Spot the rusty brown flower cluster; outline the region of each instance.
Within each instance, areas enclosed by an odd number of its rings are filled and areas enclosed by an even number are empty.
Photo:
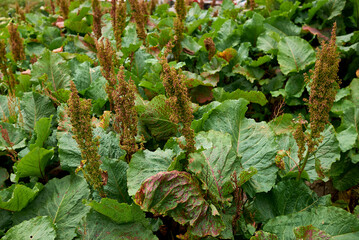
[[[150,14],[154,14],[153,13],[155,9],[157,4],[158,4],[158,0],[151,0],[150,3]]]
[[[23,39],[21,38],[19,33],[17,29],[18,29],[18,26],[15,26],[12,22],[8,25],[8,29],[10,36],[10,47],[13,57],[15,61],[25,60],[26,58],[24,50],[23,41]]]
[[[93,30],[96,38],[99,39],[102,35],[102,29],[101,31],[102,25],[101,21],[102,13],[100,3],[100,1],[98,0],[92,0],[93,19]]]
[[[215,54],[216,52],[216,50],[215,43],[214,43],[212,38],[210,37],[209,37],[204,40],[205,47],[208,52],[208,58],[210,62],[211,60]]]
[[[324,130],[327,123],[329,123],[329,113],[333,105],[340,81],[338,75],[340,59],[336,44],[336,23],[334,23],[331,38],[328,43],[322,42],[321,45],[321,49],[317,49],[316,59],[314,71],[310,71],[311,75],[310,77],[305,73],[305,80],[310,88],[310,94],[308,104],[310,116],[310,133],[304,133],[303,127],[307,126],[305,121],[300,117],[296,129],[294,133],[294,137],[297,143],[299,149],[298,152],[298,156],[301,162],[300,172],[298,178],[299,178],[304,169],[310,154],[314,152],[322,140],[321,134]],[[307,145],[307,151],[304,157],[305,147]]]
[[[174,56],[177,61],[179,60],[180,52],[181,54],[182,48],[181,43],[183,39],[184,26],[184,22],[186,15],[186,10],[185,1],[183,0],[177,0],[175,4],[175,8],[177,15],[177,16],[174,22],[175,38],[174,36],[175,44],[173,51]]]
[[[122,39],[122,35],[125,29],[126,25],[126,19],[127,15],[126,6],[126,2],[119,0],[118,4],[116,0],[112,0],[112,6],[111,11],[112,23],[114,34],[115,37],[117,50],[121,48]]]
[[[64,19],[68,19],[69,11],[70,1],[68,0],[57,0],[57,4],[60,8],[60,13],[61,11],[62,16]]]
[[[101,163],[100,159],[100,155],[98,153],[99,144],[99,140],[93,137],[92,129],[91,124],[91,117],[90,113],[91,109],[91,100],[80,99],[75,85],[72,80],[70,83],[71,90],[72,92],[68,101],[68,114],[70,118],[72,126],[73,137],[76,141],[81,151],[82,160],[80,165],[77,171],[82,170],[85,178],[88,183],[93,186],[94,189],[98,191],[101,197],[105,197],[105,193],[103,187],[102,176],[103,172],[100,168]]]
[[[129,162],[133,154],[139,150],[137,143],[136,145],[137,125],[138,121],[137,112],[135,108],[135,101],[136,87],[134,83],[131,79],[127,82],[126,82],[124,74],[124,68],[122,65],[117,76],[118,84],[113,93],[113,98],[115,105],[115,110],[116,114],[114,123],[116,132],[120,133],[120,147],[127,152],[126,157],[126,161]]]
[[[187,154],[191,153],[195,151],[195,143],[194,139],[195,135],[193,129],[191,129],[191,125],[193,118],[193,111],[189,97],[188,98],[187,88],[184,83],[185,76],[179,72],[174,68],[169,66],[166,56],[173,47],[172,43],[170,41],[165,48],[167,48],[160,60],[162,67],[161,79],[165,88],[168,99],[167,101],[172,109],[174,114],[172,114],[170,118],[173,122],[177,124],[181,124],[180,131],[186,140],[186,145],[181,147],[187,151]]]
[[[336,24],[335,22],[332,31],[332,35],[329,43],[322,42],[321,49],[317,48],[316,61],[314,71],[310,71],[312,76],[305,75],[305,79],[310,88],[310,95],[308,104],[309,108],[311,129],[311,138],[314,142],[309,145],[312,148],[319,144],[318,140],[322,131],[324,130],[325,126],[329,121],[329,113],[333,105],[337,91],[339,88],[339,80],[338,75],[340,59],[336,44]]]
[[[113,97],[112,99],[113,94],[112,94],[114,90],[117,83],[115,71],[115,66],[114,62],[116,62],[115,56],[116,56],[115,52],[111,45],[111,42],[107,39],[102,39],[100,40],[95,42],[97,50],[97,56],[100,62],[102,75],[104,76],[107,81],[106,89],[105,89],[109,99],[111,111],[113,110],[114,104]]]
[[[145,7],[147,4],[143,2],[138,2],[138,0],[130,0],[131,7],[136,24],[136,29],[138,36],[144,43],[145,46],[146,44],[146,42],[147,32],[145,27],[147,23],[148,17],[148,13],[146,7]]]

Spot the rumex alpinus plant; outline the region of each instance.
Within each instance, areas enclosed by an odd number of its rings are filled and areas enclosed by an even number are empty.
[[[16,62],[21,60],[25,60],[26,58],[24,50],[23,41],[23,40],[20,36],[19,32],[17,31],[18,27],[16,26],[11,22],[8,26],[8,30],[10,35],[10,47],[13,57]]]
[[[101,21],[102,13],[101,9],[100,2],[99,0],[92,0],[93,19],[93,30],[96,38],[98,39],[102,36],[102,32],[101,30],[102,26]]]
[[[112,6],[111,11],[112,23],[114,34],[115,37],[117,50],[121,48],[122,39],[122,35],[125,29],[126,25],[126,19],[127,15],[126,6],[126,2],[119,0],[118,4],[117,5],[117,0],[112,0]]]
[[[173,52],[175,58],[178,62],[181,51],[182,51],[181,42],[183,39],[184,26],[184,22],[186,14],[186,8],[184,0],[177,0],[175,4],[175,8],[177,15],[177,16],[174,22],[175,38],[175,44]]]
[[[6,49],[6,45],[5,40],[0,40],[0,70],[3,76],[3,77],[7,77],[8,73],[7,72],[7,66]]]
[[[105,89],[109,99],[111,112],[113,109],[114,105],[113,96],[113,92],[117,83],[115,71],[115,52],[111,45],[111,43],[107,38],[106,40],[102,39],[98,41],[97,40],[95,41],[97,50],[97,56],[99,60],[101,66],[101,70],[102,74],[105,78],[107,80],[106,89]]]
[[[187,151],[187,154],[191,153],[195,151],[195,143],[194,136],[195,138],[194,130],[190,128],[193,118],[193,110],[191,106],[191,102],[188,96],[187,89],[184,83],[185,76],[177,71],[174,67],[170,67],[167,61],[167,56],[170,51],[173,47],[172,43],[170,42],[166,45],[166,49],[160,60],[162,67],[161,79],[165,88],[168,99],[167,101],[172,109],[174,114],[171,115],[171,119],[174,123],[182,125],[180,131],[186,140],[186,145],[181,147]]]
[[[81,155],[82,159],[81,164],[77,170],[77,171],[82,170],[84,174],[86,180],[94,189],[98,191],[101,197],[105,197],[105,193],[103,187],[102,176],[103,172],[100,168],[101,163],[100,159],[100,155],[98,153],[99,144],[99,140],[93,137],[92,129],[91,124],[91,117],[90,113],[91,109],[91,100],[84,100],[79,98],[78,92],[72,80],[70,83],[71,90],[72,92],[68,101],[68,113],[71,121],[72,127],[73,137],[76,141],[81,151]]]
[[[136,29],[138,36],[144,43],[145,46],[146,44],[146,40],[147,34],[146,29],[145,27],[147,23],[146,21],[147,17],[145,16],[149,13],[143,12],[142,13],[143,8],[137,0],[130,0],[131,7],[136,24]]]
[[[129,162],[133,154],[139,150],[138,146],[135,138],[137,134],[137,123],[138,121],[137,112],[135,108],[135,101],[136,87],[134,83],[131,79],[127,82],[126,82],[124,74],[124,68],[122,65],[117,76],[118,84],[113,93],[113,98],[115,106],[115,110],[116,114],[115,119],[115,129],[120,135],[120,144],[121,148],[127,152],[126,157],[126,161]]]
[[[310,94],[308,104],[310,116],[310,133],[306,134],[302,133],[303,129],[303,121],[301,118],[294,135],[299,148],[298,156],[301,161],[301,168],[298,177],[299,178],[304,169],[310,154],[314,152],[322,140],[321,134],[324,130],[327,123],[329,123],[329,113],[333,105],[337,91],[339,88],[339,80],[338,75],[340,59],[336,44],[336,23],[334,23],[331,36],[329,43],[321,42],[321,49],[317,49],[316,59],[314,71],[310,70],[311,76],[309,77],[306,73],[305,80],[310,88]],[[307,147],[307,151],[304,157],[304,141]]]

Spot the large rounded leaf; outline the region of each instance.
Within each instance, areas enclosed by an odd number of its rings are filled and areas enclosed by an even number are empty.
[[[36,240],[54,240],[56,237],[56,230],[51,218],[47,216],[39,216],[29,220],[21,223],[9,229],[5,236],[4,236],[3,240],[23,240],[27,239]]]
[[[335,207],[319,207],[313,209],[309,211],[300,212],[284,216],[280,216],[272,219],[263,227],[263,230],[269,232],[276,234],[279,238],[287,240],[296,239],[293,231],[296,227],[312,225],[318,229],[323,231],[332,236],[338,236],[359,231],[359,220],[355,216],[348,212],[342,209]],[[352,238],[343,238],[346,239],[354,239]]]
[[[258,123],[251,119],[246,119],[244,115],[247,109],[247,101],[243,99],[237,100],[227,100],[212,110],[208,117],[203,124],[203,130],[209,130],[211,129],[222,132],[226,132],[232,135],[233,142],[232,143],[237,154],[241,159],[242,169],[248,169],[251,167],[257,168],[258,174],[254,175],[248,183],[244,186],[249,194],[253,194],[256,192],[267,192],[274,186],[276,177],[277,168],[274,163],[274,161],[276,150],[274,139],[274,135],[269,126],[263,122]]]
[[[160,172],[167,171],[170,166],[172,162],[172,158],[176,155],[172,150],[168,149],[164,151],[158,148],[154,153],[148,150],[140,151],[133,155],[127,171],[128,191],[129,195],[132,196],[140,189],[142,183],[148,178],[155,175]]]
[[[298,72],[305,69],[309,65],[315,62],[316,59],[314,50],[308,42],[301,38],[296,36],[288,36],[290,37],[285,37],[279,42],[278,47],[278,61],[280,65],[281,71],[285,74],[292,72]]]
[[[231,184],[231,176],[234,171],[239,172],[241,171],[241,167],[239,159],[235,151],[232,147],[232,137],[227,133],[223,133],[211,130],[208,132],[200,132],[196,137],[196,149],[204,149],[199,152],[192,153],[189,160],[188,169],[198,177],[209,191],[215,197],[217,201],[225,202],[228,199],[224,199],[234,190]]]
[[[33,130],[37,121],[42,118],[47,117],[49,117],[56,114],[56,110],[55,110],[54,106],[49,97],[40,94],[35,92],[26,92],[28,93],[24,93],[21,103],[22,114],[24,119],[25,127],[28,130]]]
[[[225,226],[219,213],[215,206],[209,204],[203,197],[202,192],[198,183],[188,172],[172,171],[170,172],[161,172],[147,179],[142,185],[140,189],[136,194],[134,200],[145,211],[150,211],[153,213],[167,215],[171,217],[182,225],[189,224],[190,226],[188,230],[191,234],[202,237],[210,235],[211,236],[217,236],[224,230]]]
[[[72,176],[67,176],[61,179],[56,178],[51,180],[46,184],[44,189],[33,202],[20,212],[14,214],[13,219],[15,224],[18,224],[24,221],[32,218],[36,216],[50,216],[53,222],[56,223],[57,229],[57,239],[64,240],[73,239],[76,235],[75,231],[82,218],[86,215],[89,210],[89,208],[82,203],[82,199],[86,199],[89,197],[90,191],[86,182],[83,177],[70,175]]]

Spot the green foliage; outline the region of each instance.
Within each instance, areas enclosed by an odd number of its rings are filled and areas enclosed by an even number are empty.
[[[0,39],[3,44],[0,80],[0,239],[99,239],[255,239],[359,239],[358,205],[359,161],[359,56],[359,5],[357,0],[319,0],[315,1],[255,0],[254,9],[225,0],[220,5],[203,9],[196,2],[189,6],[177,0],[177,13],[167,4],[159,4],[155,7],[149,2],[135,1],[124,3],[115,12],[110,2],[86,0],[56,0],[53,10],[49,1],[18,1],[20,8],[16,9],[15,0],[2,0],[0,4]],[[115,98],[107,88],[108,81],[102,76],[103,69],[110,66],[114,77],[120,72],[121,84],[133,83],[131,100],[125,88],[117,97],[117,107],[127,100],[134,104],[131,115],[138,118],[137,132],[133,129],[130,147],[138,146],[139,151],[130,156],[124,147],[126,124],[117,120],[110,103]],[[293,137],[300,114],[303,132],[310,136],[313,129],[318,132],[312,123],[311,97],[319,89],[325,98],[330,95],[334,100],[333,107],[320,100],[321,116],[327,119],[304,168],[297,155],[307,151]],[[331,56],[341,56],[338,75],[342,81],[335,97],[321,82],[316,90],[313,86],[314,74],[303,75],[312,69],[322,80],[326,69],[334,69],[334,63],[320,69],[314,49],[326,49],[321,42],[330,40],[329,30],[336,21],[336,47],[331,40]],[[96,176],[102,195],[89,187],[81,172],[75,174],[76,169],[83,167],[91,147],[83,141],[89,133],[98,146],[96,168],[102,170]],[[8,26],[10,21],[16,26],[24,45],[25,57],[14,62]],[[114,50],[111,60],[99,66],[95,39],[106,38]],[[86,116],[75,110],[69,111],[70,79],[74,82],[79,96],[86,105]],[[118,79],[112,78],[113,91],[120,91]],[[69,115],[77,114],[79,124],[71,123]],[[84,137],[76,137],[76,128],[84,128]],[[92,10],[92,3],[100,5],[102,11]],[[170,41],[176,46],[173,50]]]

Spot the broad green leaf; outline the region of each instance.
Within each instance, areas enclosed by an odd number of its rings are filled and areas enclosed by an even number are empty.
[[[187,49],[191,51],[195,54],[203,47],[197,43],[191,36],[185,35],[185,36],[181,43],[182,47]]]
[[[294,128],[294,125],[293,118],[292,114],[286,113],[285,113],[271,120],[268,124],[275,134],[275,135],[279,135],[287,133],[292,133]]]
[[[346,0],[328,0],[325,5],[321,8],[322,11],[324,16],[323,16],[325,20],[330,20],[340,15],[346,4]]]
[[[4,122],[0,122],[1,127],[2,125],[3,131],[6,131],[8,136],[11,143],[11,144],[6,141],[5,140],[2,135],[1,133],[0,136],[0,151],[5,151],[8,149],[6,148],[17,150],[15,149],[20,149],[26,147],[27,134],[20,128],[18,128],[13,125],[9,123]]]
[[[278,240],[278,237],[274,234],[262,231],[262,230],[258,231],[257,231],[254,236],[251,237],[250,240]]]
[[[18,162],[15,164],[16,168],[16,174],[17,178],[19,178],[33,176],[41,178],[45,178],[45,169],[47,162],[51,159],[54,154],[54,150],[48,150],[43,148],[37,147],[35,147]]]
[[[40,216],[30,219],[32,220],[25,221],[9,229],[3,239],[6,240],[22,240],[26,239],[37,240],[54,240],[56,237],[56,228],[50,217],[46,216]]]
[[[337,137],[341,147],[342,151],[347,150],[345,151],[349,150],[355,146],[355,144],[358,144],[359,130],[358,131],[359,123],[359,108],[357,107],[351,107],[346,109],[345,109],[341,118],[341,124],[339,128],[338,127],[338,132]]]
[[[359,178],[358,180],[359,170],[358,165],[355,165],[351,163],[348,167],[346,167],[342,173],[338,176],[334,176],[332,179],[333,184],[334,188],[340,191],[345,191],[358,184],[359,184]],[[339,166],[335,166],[338,168],[339,168]],[[353,163],[353,159],[351,159],[352,161]]]
[[[0,208],[3,209],[11,211],[19,211],[21,210],[28,205],[28,203],[32,201],[38,194],[42,189],[43,185],[39,183],[36,183],[34,187],[32,189],[24,185],[16,184],[11,185],[9,188],[4,189],[0,191]]]
[[[221,105],[221,103],[217,101],[214,101],[206,105],[202,106],[195,112],[194,111],[195,120],[192,121],[191,128],[194,129],[195,132],[198,132],[202,130],[204,121],[207,120],[207,119],[210,114],[217,106]]]
[[[127,223],[119,224],[113,221],[109,218],[93,210],[92,209],[81,224],[82,225],[76,229],[82,240],[114,240],[139,239],[154,240],[158,239],[152,232],[152,231],[143,226],[142,222],[131,222]]]
[[[345,152],[353,148],[358,138],[358,133],[356,128],[354,125],[350,125],[350,127],[338,133],[337,134],[337,140],[338,138],[340,148],[342,152]]]
[[[333,125],[328,125],[321,135],[324,136],[323,140],[320,144],[317,149],[309,158],[305,169],[309,175],[309,176],[312,181],[317,180],[318,176],[315,167],[315,162],[317,158],[320,162],[321,171],[325,174],[329,172],[332,164],[340,159],[340,150],[339,143],[335,135],[335,131]]]
[[[294,231],[297,240],[298,239],[319,239],[317,240],[323,239],[327,240],[331,239],[331,236],[323,231],[322,231],[315,227],[311,225],[307,225],[309,226],[303,226],[295,228]]]
[[[181,224],[189,224],[188,232],[193,235],[201,237],[209,235],[214,237],[219,235],[224,230],[225,226],[219,213],[215,206],[210,204],[203,198],[202,193],[197,181],[187,172],[172,171],[170,172],[161,172],[147,179],[136,194],[134,200],[145,211],[149,211],[155,214],[159,214],[168,215]]]
[[[280,216],[269,220],[267,224],[264,225],[263,230],[269,232],[273,233],[277,235],[279,239],[285,239],[287,240],[296,239],[293,231],[296,227],[305,226],[311,225],[322,231],[323,231],[332,236],[337,236],[355,232],[359,231],[359,220],[355,216],[348,212],[342,209],[335,207],[329,206],[331,207],[322,207],[314,208],[309,211],[300,212],[284,216]]]
[[[295,97],[297,98],[301,97],[301,96],[304,91],[305,82],[304,84],[304,78],[303,74],[297,74],[290,77],[289,78],[285,86],[285,91],[289,97]]]
[[[102,162],[101,169],[107,171],[107,177],[108,175],[107,183],[104,187],[107,197],[115,199],[119,201],[119,202],[130,203],[131,200],[128,194],[127,181],[127,177],[126,173],[128,168],[128,164],[122,160],[106,158],[102,158]]]
[[[263,25],[264,21],[264,17],[257,13],[254,13],[251,19],[247,20],[244,24],[243,26],[243,30],[244,34],[242,35],[243,39],[243,43],[247,41],[251,43],[253,45],[251,46],[256,46],[257,39],[260,34],[265,31],[265,29]]]
[[[241,163],[244,170],[253,167],[259,172],[248,182],[244,186],[249,193],[254,195],[254,192],[267,192],[274,186],[276,177],[277,168],[274,164],[274,159],[276,151],[274,139],[274,135],[267,124],[263,122],[257,123],[251,119],[246,119],[244,116],[247,109],[247,101],[243,99],[237,100],[227,100],[220,105],[213,109],[203,124],[203,130],[207,131],[211,129],[222,132],[226,132],[232,135],[233,145],[236,152],[241,159]]]
[[[35,92],[26,92],[28,93],[24,93],[21,103],[21,105],[22,113],[25,125],[25,129],[32,131],[35,127],[37,121],[42,118],[47,118],[51,116],[56,114],[56,111],[51,101],[48,97]]]
[[[157,140],[167,140],[173,136],[177,133],[177,125],[173,123],[170,119],[170,117],[173,112],[170,106],[166,102],[166,97],[163,95],[158,95],[151,100],[146,106],[144,113],[140,117],[141,120],[150,131],[152,136]]]
[[[87,61],[85,61],[77,66],[76,70],[73,74],[73,80],[75,84],[78,91],[80,92],[88,88],[92,83],[98,79],[101,75],[100,67],[91,68],[91,63]]]
[[[30,144],[30,150],[34,149],[35,147],[39,147],[41,148],[51,132],[50,127],[51,129],[51,125],[52,117],[54,116],[50,116],[50,118],[42,118],[37,121],[35,125],[35,129],[34,130],[36,134],[36,140],[34,144]]]
[[[20,212],[13,214],[13,223],[18,224],[24,221],[32,218],[36,216],[50,216],[53,223],[56,224],[57,230],[57,239],[64,240],[73,239],[76,235],[75,231],[81,220],[86,215],[89,210],[89,208],[82,203],[82,199],[86,199],[89,197],[90,191],[86,182],[83,177],[71,175],[61,179],[55,178],[51,180],[45,185],[44,189],[33,202]]]
[[[45,50],[40,59],[33,65],[32,76],[32,80],[37,82],[45,73],[47,76],[47,84],[51,90],[56,91],[61,88],[68,89],[69,87],[69,83],[71,79],[69,67],[59,54],[53,53],[49,50]]]
[[[211,59],[211,61],[206,63],[203,67],[203,70],[206,74],[211,75],[215,74],[216,73],[221,71],[224,66],[228,65],[228,62],[222,58],[215,56]]]
[[[316,206],[325,204],[325,199],[320,199],[304,182],[293,179],[284,180],[275,185],[271,191],[267,193],[263,193],[257,194],[254,203],[253,207],[255,212],[255,217],[257,221],[264,222],[268,221],[268,220],[277,216],[286,215],[293,213],[302,211],[307,210]]]
[[[128,192],[130,196],[134,196],[139,189],[140,189],[141,185],[144,181],[150,177],[155,175],[160,172],[165,171],[168,169],[172,162],[173,157],[175,157],[175,153],[169,149],[165,150],[157,149],[156,151],[152,152],[148,150],[140,151],[134,154],[130,162],[129,167],[127,171],[127,178]]]
[[[257,39],[257,47],[261,50],[265,52],[265,53],[276,54],[278,50],[278,44],[281,38],[279,34],[273,31],[265,31],[264,33],[260,34],[258,38]]]
[[[229,99],[237,99],[241,98],[245,99],[250,102],[257,103],[263,106],[268,102],[265,96],[262,92],[258,91],[244,91],[240,89],[238,89],[232,92],[226,92],[223,88],[219,88],[217,87],[212,90],[215,100],[222,102]]]
[[[307,17],[306,21],[308,24],[315,15],[316,15],[317,11],[321,9],[323,6],[324,5],[329,1],[327,0],[316,0],[315,2],[314,0],[312,7],[308,12],[308,17]]]
[[[285,37],[279,42],[278,47],[278,62],[280,65],[281,71],[286,75],[291,72],[298,72],[305,69],[308,65],[313,64],[316,60],[315,53],[313,49],[309,43],[303,39],[299,37],[295,36],[288,36],[290,37]]]
[[[282,37],[289,36],[299,36],[300,32],[301,32],[301,28],[296,25],[286,17],[282,16],[277,16],[275,17],[271,17],[266,19],[264,26],[266,29],[266,31],[273,31],[277,33]]]
[[[58,149],[61,167],[63,170],[68,171],[75,171],[75,169],[79,166],[82,159],[81,155],[81,151],[78,147],[78,145],[75,139],[73,139],[71,133],[67,132],[68,133],[63,134],[59,140],[58,143],[59,151]]]
[[[122,156],[124,156],[126,152],[122,149],[120,148],[119,143],[119,139],[117,135],[113,132],[109,132],[107,133],[103,128],[99,127],[98,127],[92,132],[94,133],[94,137],[99,137],[100,144],[99,149],[99,154],[101,157],[105,157],[113,159],[118,159]]]
[[[188,169],[197,176],[200,181],[205,185],[202,186],[212,194],[218,202],[224,202],[229,201],[228,196],[234,189],[231,182],[231,176],[234,171],[239,172],[241,171],[241,165],[235,151],[232,147],[232,137],[227,133],[223,133],[211,130],[207,132],[200,132],[195,139],[196,143],[195,147],[202,150],[189,155],[189,160]]]
[[[120,203],[114,199],[106,198],[101,198],[101,202],[91,201],[86,204],[96,211],[110,218],[118,224],[122,224],[138,222],[146,222],[145,213],[141,210],[139,206],[135,204],[129,205],[125,203]]]

